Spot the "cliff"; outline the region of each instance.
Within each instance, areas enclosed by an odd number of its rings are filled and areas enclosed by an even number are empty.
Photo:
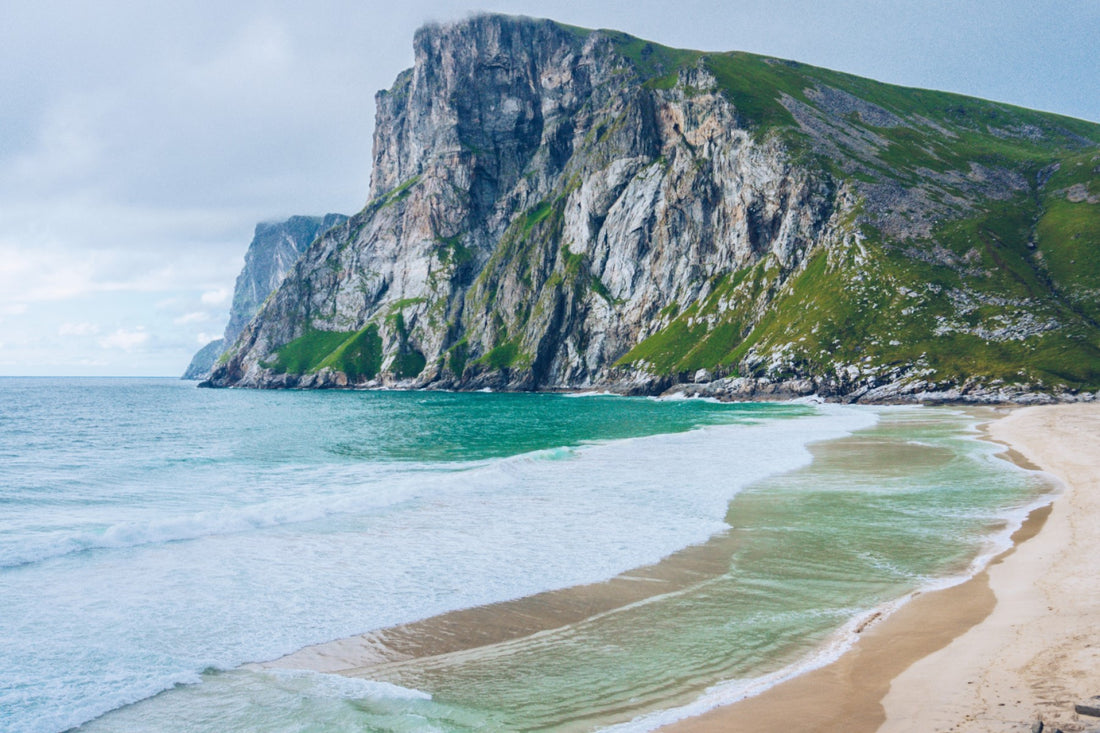
[[[1070,394],[1100,388],[1100,125],[950,94],[901,88],[810,66],[741,53],[708,54],[669,49],[612,31],[588,31],[541,20],[487,15],[421,29],[414,38],[415,64],[378,96],[371,190],[366,208],[313,243],[228,351],[209,386],[320,387],[351,385],[525,390],[593,387],[652,394],[672,387],[727,396],[819,394],[847,399],[884,400],[931,394],[988,399],[1034,392]]]
[[[230,316],[222,338],[209,342],[196,353],[184,374],[182,379],[206,379],[226,347],[231,346],[244,328],[261,307],[268,296],[276,289],[292,266],[319,234],[348,219],[342,214],[328,214],[324,216],[294,216],[283,222],[265,222],[256,225],[253,238],[246,252],[244,265],[236,280]]]
[[[195,353],[181,378],[185,380],[204,380],[209,377],[218,359],[225,350],[227,343],[223,337],[209,342],[202,347]]]

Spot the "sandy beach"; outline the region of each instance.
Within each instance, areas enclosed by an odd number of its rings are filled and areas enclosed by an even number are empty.
[[[770,689],[764,694],[669,727],[676,731],[880,731],[884,733],[951,731],[966,733],[1033,730],[1043,720],[1046,730],[1080,731],[1100,729],[1100,719],[1076,715],[1073,704],[1100,693],[1100,586],[1096,582],[1096,558],[1100,556],[1100,404],[1023,407],[990,424],[990,438],[1011,447],[1014,459],[1034,464],[1061,480],[1065,488],[1050,507],[1035,511],[1013,538],[1015,544],[972,580],[946,590],[922,594],[885,620],[869,628],[854,649],[835,663]]]
[[[964,731],[1023,730],[1040,718],[1048,727],[1071,731],[1100,729],[1100,719],[1075,715],[1073,704],[1100,693],[1100,586],[1097,581],[1097,560],[1100,556],[1100,404],[1024,408],[991,425],[992,438],[1004,442],[1066,484],[1041,532],[1003,562],[989,569],[989,582],[997,603],[987,619],[940,651],[914,664],[895,680],[883,702],[887,718],[882,732],[946,730]]]

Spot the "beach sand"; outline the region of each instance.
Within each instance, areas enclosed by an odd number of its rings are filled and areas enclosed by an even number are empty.
[[[1084,404],[1020,408],[990,425],[990,437],[1011,447],[1017,460],[1024,459],[1062,480],[1065,488],[1050,507],[1034,511],[1013,538],[1015,545],[970,581],[948,589],[921,594],[891,616],[867,629],[855,647],[835,663],[783,683],[760,695],[669,727],[672,731],[879,731],[883,733],[954,731],[965,733],[1032,730],[1037,720],[1044,720],[1047,730],[1078,731],[1100,729],[1100,719],[1076,715],[1073,704],[1100,693],[1100,587],[1096,565],[1100,556],[1100,404]]]
[[[1003,562],[989,570],[989,584],[998,601],[988,618],[937,653],[920,660],[895,679],[883,703],[887,717],[883,733],[942,730],[960,731],[1027,730],[1039,718],[1049,730],[1075,731],[1100,729],[1100,719],[1075,715],[1073,704],[1100,693],[1100,477],[1100,404],[1024,408],[991,425],[991,437],[1009,445],[1066,484],[1041,532]]]

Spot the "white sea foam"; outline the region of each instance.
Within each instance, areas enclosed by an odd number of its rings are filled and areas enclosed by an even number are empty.
[[[433,490],[465,484],[491,486],[505,480],[498,472],[515,470],[514,466],[543,461],[563,461],[577,458],[583,452],[595,451],[586,462],[610,466],[613,472],[634,471],[640,461],[654,465],[650,480],[677,473],[665,464],[666,442],[675,454],[678,446],[695,452],[670,459],[697,474],[716,464],[711,444],[726,437],[740,443],[770,442],[780,449],[753,455],[747,453],[736,455],[738,480],[731,482],[729,472],[716,472],[722,501],[728,501],[739,488],[769,474],[794,469],[809,462],[805,442],[837,437],[874,423],[872,413],[833,406],[823,415],[769,422],[765,425],[710,426],[682,434],[662,435],[540,450],[505,458],[467,463],[435,464],[408,464],[398,471],[391,470],[333,490],[319,490],[308,495],[183,514],[119,522],[97,528],[55,532],[22,538],[17,542],[0,545],[0,567],[12,567],[91,550],[128,548],[242,533],[346,515],[353,516],[395,507],[423,495],[428,484]],[[626,454],[640,451],[644,454],[631,461]]]
[[[140,520],[123,521],[92,529],[62,530],[0,543],[0,567],[15,567],[75,553],[107,549],[119,549],[199,539],[205,537],[243,533],[341,516],[353,516],[393,509],[424,494],[429,484],[435,489],[444,484],[478,481],[478,471],[489,473],[494,462],[503,464],[569,460],[579,448],[563,446],[534,451],[505,458],[461,463],[406,464],[399,470],[388,470],[375,477],[369,477],[376,469],[366,469],[364,476],[333,489],[318,488],[316,493],[234,507],[226,507],[174,516],[161,516]]]
[[[314,521],[338,515],[354,515],[393,507],[414,498],[420,488],[413,473],[400,476],[388,476],[341,491],[320,491],[314,495],[268,501],[244,506],[226,507],[174,516],[165,516],[114,523],[101,528],[51,532],[44,535],[21,538],[19,542],[0,545],[0,567],[14,567],[70,554],[102,549],[117,549],[190,540],[219,535],[235,534],[287,525]]]
[[[1043,507],[1050,505],[1061,491],[1060,488],[1054,492],[1044,494],[1033,501],[1019,506],[1010,508],[997,516],[1004,522],[1003,528],[985,538],[979,553],[962,573],[944,577],[923,579],[921,590],[925,592],[949,588],[969,580],[984,570],[990,562],[1013,546],[1012,538],[1032,512]],[[1044,473],[1052,486],[1061,486],[1056,478]]]
[[[838,437],[874,423],[873,412],[829,406],[818,414],[709,427],[683,433],[602,442],[469,463],[344,466],[337,474],[304,470],[265,476],[278,490],[274,499],[247,501],[268,494],[242,486],[243,500],[221,487],[195,487],[194,496],[161,495],[159,485],[119,507],[134,516],[96,528],[49,534],[4,548],[3,562],[10,564],[66,555],[65,561],[23,566],[4,588],[6,621],[22,630],[5,653],[23,662],[4,672],[38,688],[61,683],[72,716],[63,722],[70,725],[179,682],[193,682],[203,668],[232,669],[245,662],[277,657],[303,646],[452,610],[599,580],[650,563],[722,530],[729,499],[751,482],[810,462],[809,441]],[[107,507],[94,516],[110,516],[116,507]],[[177,512],[204,503],[202,511]]]
[[[242,662],[275,657],[306,645],[461,608],[603,579],[653,561],[722,530],[730,499],[754,481],[810,463],[810,442],[841,437],[872,425],[885,410],[816,403],[813,411],[789,410],[688,432],[541,450],[509,458],[450,464],[411,464],[330,483],[304,473],[298,489],[271,500],[111,524],[106,530],[78,535],[102,543],[89,549],[142,548],[131,552],[98,552],[9,574],[12,579],[43,573],[39,582],[13,587],[25,597],[7,597],[8,606],[24,613],[12,623],[39,647],[16,650],[9,658],[28,661],[16,671],[22,682],[39,685],[38,670],[88,668],[57,696],[76,700],[66,726],[180,681],[194,681],[203,668],[233,669]],[[613,730],[644,730],[748,696],[836,659],[858,638],[857,629],[876,614],[890,613],[909,597],[869,611],[851,610],[851,620],[814,654],[772,674],[715,685],[689,706],[646,716]],[[322,699],[378,701],[402,715],[419,716],[430,696],[418,690],[330,675],[272,671],[271,683],[294,698],[295,689]],[[1031,506],[1015,508],[966,575],[975,573],[1004,546]],[[78,617],[86,628],[71,628],[71,638],[55,631]],[[918,577],[915,582],[931,589],[950,581]],[[73,648],[87,657],[73,665]],[[117,657],[96,658],[101,647]],[[964,518],[991,519],[969,512]]]
[[[826,404],[826,400],[817,394],[794,398],[793,398],[784,402],[787,404],[813,405],[814,406]]]
[[[685,719],[702,715],[714,709],[756,696],[775,686],[799,676],[828,665],[837,660],[858,641],[860,629],[880,612],[892,612],[896,608],[884,608],[860,613],[854,617],[826,643],[816,651],[795,663],[770,673],[749,679],[735,679],[712,686],[693,702],[674,708],[662,710],[640,716],[628,722],[603,728],[601,733],[645,733]],[[891,605],[897,607],[903,606],[904,600]]]
[[[671,402],[696,401],[714,404],[723,404],[723,402],[716,397],[701,395],[690,395],[679,392],[666,395],[651,396],[647,399],[660,402]]]
[[[257,673],[268,677],[284,688],[299,694],[319,695],[336,698],[360,700],[432,700],[432,694],[390,683],[335,674],[329,674],[307,670],[270,669]]]
[[[568,392],[561,393],[561,396],[569,398],[609,397],[625,397],[621,394],[605,390],[584,390],[586,391]]]

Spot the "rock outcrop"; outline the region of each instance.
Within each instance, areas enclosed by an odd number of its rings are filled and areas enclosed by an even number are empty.
[[[223,337],[209,342],[196,352],[181,378],[185,380],[204,380],[208,378],[214,366],[228,344]]]
[[[182,378],[197,380],[206,379],[226,347],[231,346],[271,293],[276,289],[292,266],[319,234],[347,220],[347,216],[340,214],[328,214],[324,216],[294,216],[283,222],[265,222],[256,225],[253,239],[245,255],[245,264],[236,281],[230,315],[222,338],[209,342],[196,353]]]
[[[821,69],[745,54],[709,54],[668,49],[614,32],[583,30],[540,20],[489,15],[421,29],[414,38],[415,64],[379,95],[370,197],[363,211],[324,234],[305,252],[214,370],[210,386],[293,387],[378,386],[530,390],[598,387],[645,394],[700,381],[740,386],[784,383],[831,397],[944,393],[973,382],[985,389],[1073,392],[1100,387],[1098,215],[1096,165],[1100,126],[953,95],[902,89]],[[1091,207],[1063,215],[1062,206]]]

